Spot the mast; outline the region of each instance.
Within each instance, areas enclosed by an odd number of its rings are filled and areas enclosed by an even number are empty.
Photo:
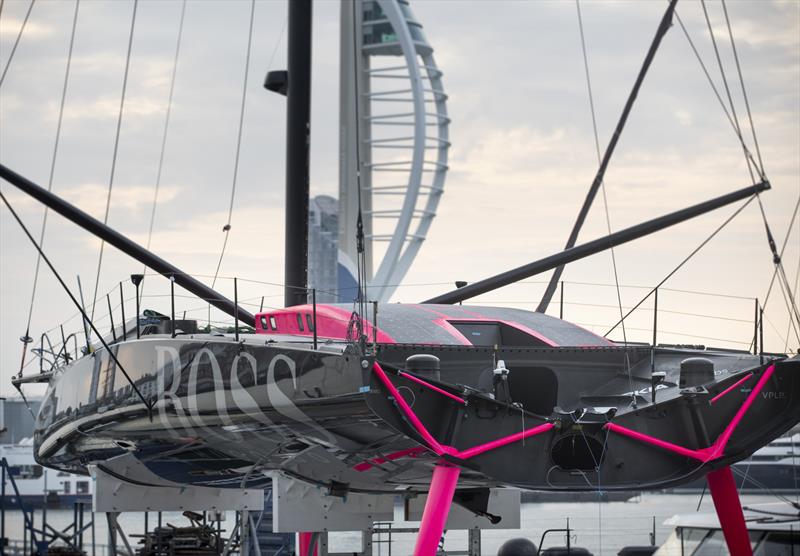
[[[307,303],[308,257],[309,168],[310,127],[312,19],[312,0],[290,0],[288,18],[288,73],[287,78],[286,187],[285,255],[284,303],[286,307]]]

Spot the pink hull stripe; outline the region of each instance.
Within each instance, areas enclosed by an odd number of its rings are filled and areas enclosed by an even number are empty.
[[[415,447],[403,450],[402,450],[389,454],[384,457],[377,457],[367,461],[358,464],[353,467],[356,471],[362,472],[371,468],[375,465],[379,465],[405,457],[416,457],[425,452],[425,448],[419,447]]]
[[[749,379],[754,374],[748,373],[747,375],[735,382],[735,383],[718,394],[710,400],[710,403],[713,404],[719,399],[723,397],[738,387]]]
[[[613,423],[606,423],[605,428],[611,431],[672,452],[704,462],[712,461],[722,456],[729,440],[760,393],[775,371],[775,365],[771,365],[765,369],[759,380],[746,399],[724,430],[713,444],[709,447],[697,450],[689,449]]]
[[[399,375],[404,377],[412,381],[428,388],[438,393],[462,404],[465,405],[468,403],[463,399],[453,394],[435,386],[425,381],[414,376],[404,372],[400,372]]]

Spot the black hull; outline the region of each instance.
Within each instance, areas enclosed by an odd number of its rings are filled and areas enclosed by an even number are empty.
[[[263,337],[248,337],[241,344],[222,337],[153,337],[116,345],[117,356],[147,399],[154,402],[152,417],[103,350],[72,364],[53,380],[39,415],[35,450],[37,461],[47,466],[85,474],[85,462],[111,467],[114,457],[130,454],[142,461],[159,481],[236,488],[269,485],[269,478],[251,469],[276,470],[311,483],[358,492],[393,492],[398,486],[424,492],[437,457],[400,410],[373,370],[373,359],[362,359],[345,345],[314,351],[310,347],[264,342]],[[649,387],[651,349],[636,347],[550,348],[489,348],[446,346],[380,345],[377,357],[419,418],[437,440],[458,452],[539,426],[551,427],[540,434],[469,457],[443,456],[462,467],[461,486],[507,485],[525,489],[555,491],[621,491],[671,488],[696,480],[713,468],[738,461],[789,429],[800,417],[800,360],[777,363],[762,392],[731,437],[723,454],[704,463],[610,431],[609,423],[693,450],[705,448],[696,420],[712,441],[720,435],[748,397],[744,389],[730,393],[713,405],[682,393],[677,386],[680,361],[697,353],[690,350],[657,350],[655,363],[668,374],[655,404],[651,403]],[[440,381],[428,380],[469,400],[466,406],[391,371],[402,367],[408,355],[422,352],[435,354],[442,360]],[[702,352],[722,370],[707,387],[710,396],[719,393],[751,371],[757,380],[767,367],[750,355]],[[510,400],[488,396],[477,391],[480,378],[496,357],[504,359],[511,370]],[[630,376],[623,363],[630,360]]]

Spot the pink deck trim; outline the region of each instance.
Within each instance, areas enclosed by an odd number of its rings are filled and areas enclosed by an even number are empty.
[[[472,343],[452,325],[450,321],[458,323],[463,322],[467,323],[476,322],[500,323],[516,329],[541,341],[551,347],[558,347],[557,343],[538,332],[517,322],[487,317],[477,318],[469,318],[446,316],[433,322],[440,327],[447,330],[450,334],[464,339],[466,345],[472,345]]]
[[[748,396],[729,423],[717,439],[711,446],[697,450],[689,449],[613,423],[608,423],[604,426],[608,430],[675,453],[701,461],[705,463],[719,458],[724,455],[724,451],[731,437],[758,396],[776,369],[774,364],[766,368],[759,380]]]
[[[433,321],[435,325],[439,326],[441,328],[451,335],[454,339],[458,341],[460,345],[472,346],[471,342],[452,325],[448,322],[447,317],[442,317],[444,318],[437,319]]]
[[[719,399],[723,397],[735,389],[750,378],[754,374],[748,373],[744,377],[735,382],[735,383],[718,394],[710,400],[710,403],[713,404]]]
[[[451,453],[452,455],[461,459],[467,459],[483,453],[487,451],[493,450],[514,442],[549,431],[555,426],[551,423],[546,423],[536,427],[483,444],[458,452]]]
[[[733,475],[730,468],[726,466],[708,473],[707,478],[708,485],[729,551],[731,556],[752,556],[752,550],[744,515]]]
[[[260,312],[255,315],[256,325],[255,330],[257,334],[274,335],[295,335],[305,337],[313,337],[313,331],[308,328],[306,320],[308,315],[313,315],[313,305],[305,304],[282,309],[278,309]],[[317,337],[322,340],[329,339],[344,340],[347,336],[347,330],[351,315],[351,312],[341,308],[323,304],[317,304]],[[378,327],[377,332],[377,339],[379,343],[390,344],[398,343],[389,335]],[[261,327],[261,316],[276,319],[277,330]],[[367,319],[362,319],[366,335],[371,339],[373,335],[372,325]],[[304,331],[300,330],[297,323],[297,314],[303,317]]]
[[[428,445],[437,455],[443,455],[448,451],[432,436],[407,403],[397,389],[377,362],[374,362],[373,369],[383,383],[395,399],[396,403]]]
[[[440,541],[450,509],[460,473],[460,467],[448,465],[439,461],[434,470],[414,551],[414,556],[433,556],[437,554]]]
[[[356,471],[362,472],[371,468],[375,465],[379,465],[405,457],[417,457],[426,451],[426,449],[421,447],[415,447],[402,450],[389,454],[384,457],[377,457],[358,464],[353,467]]]
[[[466,400],[455,395],[442,389],[414,376],[404,372],[400,372],[399,375],[412,381],[428,388],[440,394],[458,402],[464,405],[467,404]]]

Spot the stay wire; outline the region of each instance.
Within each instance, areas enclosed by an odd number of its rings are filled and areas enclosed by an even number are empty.
[[[146,248],[150,250],[160,188],[164,159],[172,108],[173,102],[173,97],[182,38],[187,0],[183,0],[182,4],[178,31],[174,56],[164,125],[153,200],[147,237]],[[140,298],[143,294],[144,290],[144,281],[140,288]],[[145,264],[142,273],[144,274],[147,268]]]
[[[606,337],[612,332],[637,309],[658,289],[665,283],[697,253],[707,244],[725,227],[747,206],[752,202],[754,196],[750,196],[746,201],[691,252],[671,271],[637,303],[616,323],[602,336]]]
[[[70,37],[65,71],[60,101],[53,152],[49,173],[47,190],[52,191],[55,169],[58,155],[65,103],[70,73],[77,22],[80,4],[80,0],[76,0]],[[41,259],[41,255],[37,254],[32,290],[26,325],[24,351],[27,346],[36,295]],[[39,237],[39,244],[43,246],[46,229],[49,209],[45,206]],[[23,364],[25,357],[23,352]]]
[[[3,202],[44,261],[50,269],[75,306],[77,307],[86,323],[90,326],[113,361],[118,369],[122,371],[129,384],[147,408],[151,419],[152,419],[152,406],[144,397],[137,386],[118,359],[115,353],[106,342],[100,332],[95,326],[91,319],[87,315],[81,304],[74,296],[44,252],[42,248],[37,242],[2,192],[0,190],[0,198]]]
[[[726,4],[725,0],[721,0],[723,10],[730,39],[733,54],[741,87],[744,102],[755,147],[760,169],[760,174],[764,177],[765,171],[759,145],[753,121],[749,100],[746,89],[737,50],[734,39]]]
[[[585,36],[580,5],[580,0],[576,0],[576,4],[582,51],[592,124],[598,164],[602,164],[602,157],[600,147],[595,107],[593,97]],[[627,349],[627,335],[623,315],[623,310],[615,252],[613,246],[610,250],[620,319],[621,319],[624,345]],[[600,184],[606,220],[607,232],[610,236],[612,232],[604,176]],[[630,390],[634,391],[629,358],[626,350],[625,355],[625,364],[628,377]]]
[[[604,154],[602,160],[568,238],[565,249],[574,246],[583,225],[611,160],[645,78],[650,68],[661,43],[672,24],[672,18],[677,0],[669,0],[669,5],[661,19],[655,35],[653,39],[615,127]],[[542,313],[546,312],[564,269],[564,265],[560,265],[554,269],[544,293],[535,311]]]
[[[236,144],[231,191],[230,196],[229,208],[226,223],[223,228],[225,236],[212,283],[211,287],[214,288],[221,266],[227,246],[230,232],[237,184],[243,131],[243,127],[246,103],[252,45],[255,5],[255,0],[251,0],[249,25],[245,64],[244,80],[243,84]]]
[[[795,276],[794,292],[796,296],[800,285],[800,255],[798,255],[798,264]],[[788,350],[789,334],[792,325],[793,323],[792,316],[790,313],[789,317],[789,321],[787,324],[787,331],[785,336],[784,351],[785,352]],[[800,351],[800,345],[799,343],[797,350]]]
[[[739,121],[722,61],[709,15],[706,5],[705,0],[701,0],[701,4],[707,26],[722,80],[728,101],[737,134],[741,139],[742,136],[741,127]],[[748,151],[742,138],[742,147],[751,180],[755,184],[755,177],[752,167],[755,164],[748,155]],[[755,170],[759,171],[757,165]],[[762,180],[765,178],[761,175]]]
[[[794,223],[798,213],[798,209],[800,209],[800,195],[799,195],[783,242],[779,255],[782,258],[790,236]],[[762,304],[765,309],[768,302],[778,273],[778,268],[776,267],[773,272],[773,276],[772,277]],[[751,346],[752,348],[752,341]]]
[[[781,293],[785,303],[788,307],[792,303],[791,291],[787,292],[787,289],[784,284],[784,280],[779,280],[779,285]],[[798,340],[800,343],[800,333],[797,326],[795,324],[795,316],[790,307],[789,313],[791,328],[793,329]]]
[[[1,88],[4,81],[19,44],[30,15],[35,2],[35,0],[31,0],[17,36],[14,43],[8,59],[0,77],[0,86]],[[0,12],[2,9],[2,4],[0,4]]]
[[[134,0],[127,50],[121,97],[118,114],[117,121],[108,189],[105,209],[103,223],[107,225],[110,208],[111,198],[115,175],[119,143],[129,72],[136,17],[138,4],[138,0]],[[101,240],[91,312],[91,316],[93,317],[95,309],[104,252],[105,241]]]
[[[784,299],[787,305],[787,310],[796,317],[799,325],[800,323],[800,313],[797,308],[795,301],[791,293],[791,286],[787,278],[783,267],[781,255],[777,249],[760,196],[756,194],[761,215],[764,223],[766,236],[770,250],[773,256],[773,261],[782,290],[784,290]]]
[[[727,119],[731,125],[739,141],[746,153],[746,156],[755,164],[752,154],[747,148],[743,138],[724,102],[698,50],[687,29],[676,10],[675,16],[699,64]]]
[[[359,82],[358,59],[359,55],[357,33],[353,33],[353,53],[355,94],[353,96],[354,101],[356,178],[358,197],[357,229],[356,233],[357,251],[358,294],[357,298],[360,316],[359,321],[359,343],[365,348],[365,338],[363,330],[363,320],[366,316],[367,290],[367,275],[365,245],[365,237],[363,228],[362,191],[361,173],[362,167],[360,152],[361,148],[360,134],[359,91]],[[352,2],[353,21],[358,22],[356,10],[357,2]]]

